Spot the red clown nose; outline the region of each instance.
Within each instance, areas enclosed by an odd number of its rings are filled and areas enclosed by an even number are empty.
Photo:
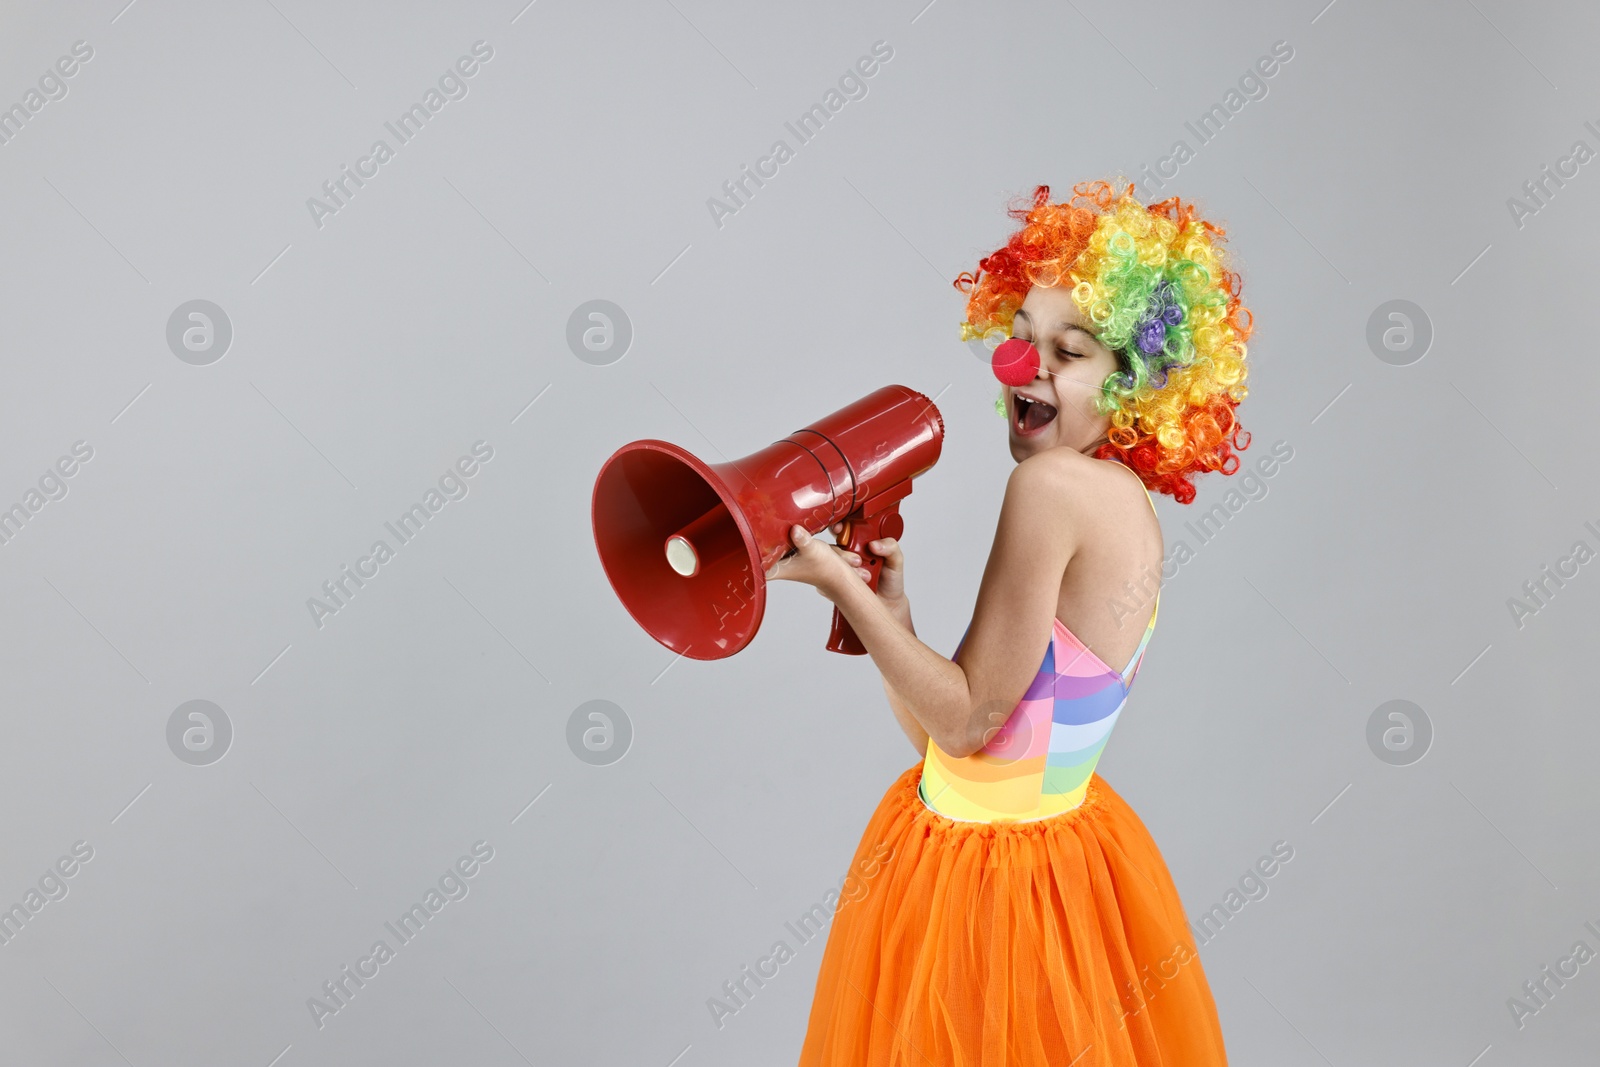
[[[992,368],[997,378],[1004,384],[1015,387],[1023,385],[1035,378],[1040,366],[1039,354],[1035,346],[1023,339],[1011,338],[999,345],[993,353]]]

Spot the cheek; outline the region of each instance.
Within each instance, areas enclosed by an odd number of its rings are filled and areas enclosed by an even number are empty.
[[[1085,401],[1091,402],[1100,392],[1105,382],[1110,376],[1119,372],[1120,367],[1114,356],[1106,354],[1089,361],[1085,361],[1078,369],[1083,387],[1080,391]]]
[[[1059,421],[1068,425],[1084,429],[1093,429],[1109,422],[1108,417],[1098,414],[1095,408],[1095,401],[1106,378],[1117,369],[1113,358],[1106,366],[1099,361],[1081,361],[1064,375],[1057,390]]]
[[[1092,413],[1094,399],[1098,394],[1105,379],[1115,368],[1114,361],[1109,367],[1103,366],[1099,360],[1079,360],[1059,376],[1056,392],[1061,410],[1070,410],[1081,414]]]

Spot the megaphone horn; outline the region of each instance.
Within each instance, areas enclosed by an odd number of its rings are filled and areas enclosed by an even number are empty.
[[[882,388],[741,460],[709,465],[678,445],[649,438],[620,447],[601,467],[592,495],[592,520],[598,553],[611,586],[632,617],[660,644],[691,659],[721,659],[739,652],[752,640],[764,616],[767,567],[792,550],[788,530],[796,523],[816,534],[843,520],[847,526],[838,543],[860,554],[875,591],[883,560],[865,548],[869,541],[903,534],[899,503],[910,493],[912,480],[938,462],[944,434],[943,418],[931,399],[909,387],[894,385]],[[826,648],[849,655],[866,651],[837,608]]]

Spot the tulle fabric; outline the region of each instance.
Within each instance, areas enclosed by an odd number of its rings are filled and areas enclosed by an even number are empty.
[[[1227,1063],[1218,1017],[1175,886],[1149,832],[1125,801],[1095,774],[1079,808],[1035,822],[972,823],[954,821],[928,810],[917,796],[920,765],[902,774],[879,803],[859,844],[851,870],[872,872],[866,892],[840,907],[831,923],[799,1067],[1210,1067]]]

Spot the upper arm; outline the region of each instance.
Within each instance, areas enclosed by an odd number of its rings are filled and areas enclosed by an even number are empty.
[[[1034,679],[1053,632],[1062,578],[1078,544],[1081,524],[1075,517],[1084,475],[1079,457],[1058,455],[1052,450],[1025,458],[1009,476],[993,545],[980,587],[972,622],[955,658],[966,677],[972,706],[973,744],[979,748],[1005,721]]]

